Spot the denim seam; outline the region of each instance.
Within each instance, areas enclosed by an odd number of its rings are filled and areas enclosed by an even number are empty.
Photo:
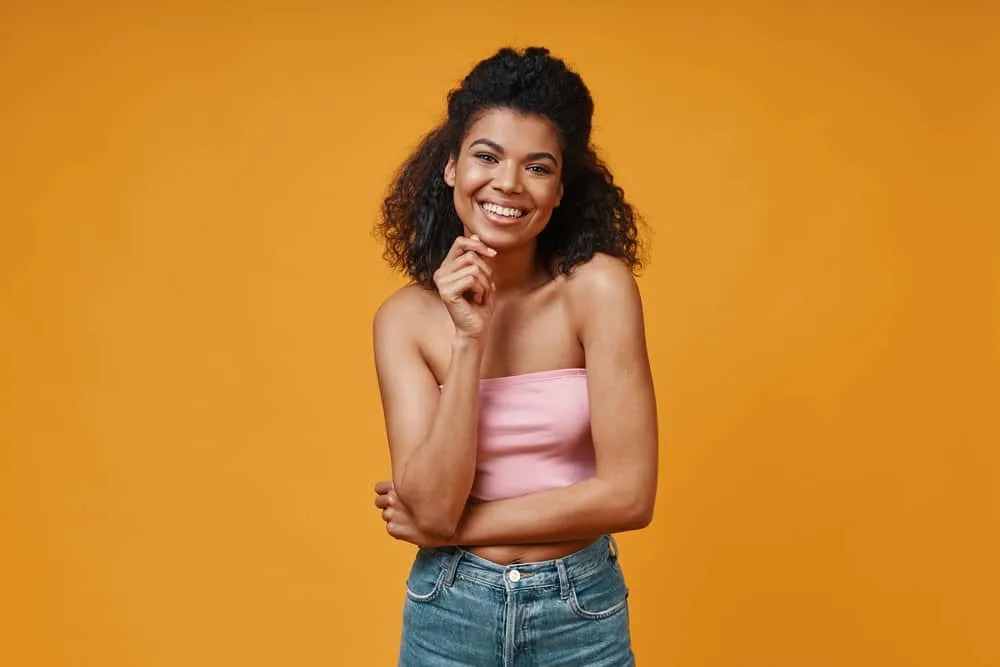
[[[569,577],[564,562],[560,559],[555,562],[557,570],[559,581],[560,598],[565,601],[569,596],[571,587],[569,581]]]
[[[555,560],[562,560],[568,572],[572,572],[572,577],[576,579],[585,579],[600,573],[606,567],[614,564],[614,560],[610,558],[584,564],[574,563],[567,563],[562,559]],[[502,581],[506,575],[506,570],[485,568],[470,562],[463,558],[460,570],[470,576],[476,577],[484,582],[495,580]],[[514,563],[510,567],[521,571],[523,577],[550,575],[557,575],[553,560],[553,565],[547,565],[543,568],[539,569],[528,567],[520,567]],[[470,573],[484,573],[482,574],[472,574]]]
[[[572,590],[569,599],[569,604],[573,612],[585,619],[592,620],[599,620],[607,618],[623,610],[627,606],[629,594],[627,590],[624,598],[607,609],[595,612],[583,609],[578,600],[575,590]]]
[[[430,592],[425,594],[420,594],[413,592],[407,582],[406,587],[407,595],[415,602],[428,602],[433,600],[440,592],[444,580],[445,570],[441,569]]]
[[[460,551],[451,556],[450,560],[446,562],[446,566],[444,569],[444,584],[449,587],[453,586],[457,573],[464,554]]]

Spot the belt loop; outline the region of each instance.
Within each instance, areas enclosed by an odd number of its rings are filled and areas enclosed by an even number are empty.
[[[456,549],[455,553],[451,557],[450,561],[447,563],[444,575],[444,585],[451,587],[456,577],[458,567],[462,559],[464,552],[460,549]]]
[[[612,560],[617,562],[619,555],[619,549],[616,541],[613,535],[609,534],[608,536],[609,546],[612,552]]]
[[[555,563],[559,577],[560,589],[560,597],[564,600],[568,599],[570,594],[569,579],[564,561],[561,559],[556,559]]]

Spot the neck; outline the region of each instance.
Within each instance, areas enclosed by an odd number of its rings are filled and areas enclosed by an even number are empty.
[[[497,291],[500,294],[519,291],[532,288],[537,284],[542,270],[537,263],[537,257],[535,243],[523,247],[507,251],[500,251],[493,262],[493,275]]]

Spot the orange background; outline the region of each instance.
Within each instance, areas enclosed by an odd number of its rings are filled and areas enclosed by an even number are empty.
[[[321,2],[71,4],[6,2],[0,7],[0,317],[0,539],[0,664],[20,666],[294,666],[394,664],[405,573],[412,549],[387,537],[372,503],[371,483],[387,475],[388,462],[370,348],[370,320],[380,300],[402,281],[383,267],[370,230],[394,166],[443,112],[445,93],[475,62],[503,44],[545,44],[582,71],[597,100],[596,141],[653,232],[652,263],[641,278],[662,424],[662,475],[654,525],[619,539],[631,588],[635,647],[640,664],[687,667],[1000,666],[1000,419],[1000,210],[995,183],[1000,145],[1000,11],[994,2],[687,2],[664,3],[433,3],[365,3],[362,10]]]

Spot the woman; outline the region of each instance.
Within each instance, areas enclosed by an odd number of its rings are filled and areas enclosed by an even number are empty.
[[[541,665],[604,666],[633,665],[625,585],[611,533],[641,528],[651,522],[657,475],[657,424],[639,294],[632,272],[639,264],[635,215],[590,145],[593,101],[581,78],[542,48],[530,48],[521,53],[505,48],[478,64],[449,97],[447,121],[430,133],[401,169],[385,202],[381,230],[388,260],[414,281],[387,299],[374,318],[374,350],[392,463],[392,480],[376,484],[376,502],[391,536],[420,546],[408,579],[400,665]]]

